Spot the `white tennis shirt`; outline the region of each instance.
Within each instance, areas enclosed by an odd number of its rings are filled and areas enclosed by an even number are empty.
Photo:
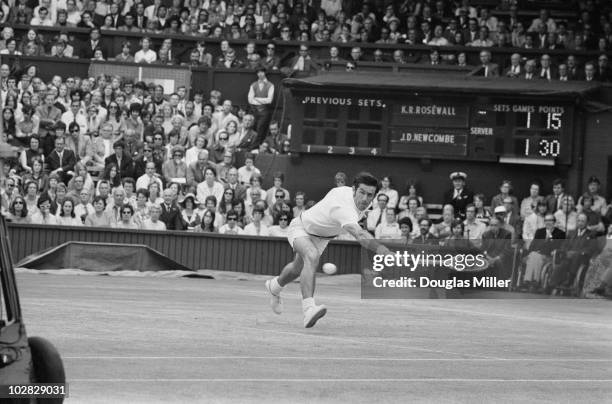
[[[334,237],[344,232],[343,226],[349,224],[357,224],[363,214],[355,205],[352,187],[344,186],[335,188],[328,192],[326,196],[312,207],[302,213],[301,217],[304,229],[310,234],[323,237]]]

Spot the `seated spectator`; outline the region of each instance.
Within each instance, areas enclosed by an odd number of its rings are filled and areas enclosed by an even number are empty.
[[[239,182],[242,184],[250,184],[252,176],[260,176],[261,174],[260,170],[254,166],[254,155],[248,152],[245,156],[245,161],[244,165],[238,169]]]
[[[276,196],[279,191],[284,195],[283,200],[288,203],[291,199],[290,196],[290,192],[282,186],[284,181],[284,174],[281,172],[275,172],[273,175],[273,179],[274,185],[270,189],[266,190],[266,200],[268,205],[272,205],[278,202]]]
[[[593,201],[593,197],[589,195],[586,195],[581,198],[582,200],[582,206],[581,213],[585,214],[587,218],[587,229],[596,235],[604,235],[605,229],[600,211],[595,212],[592,208]]]
[[[442,221],[439,223],[433,225],[431,229],[432,233],[439,239],[444,239],[448,237],[452,234],[452,227],[455,220],[454,209],[452,205],[448,204],[443,207],[442,214]]]
[[[525,243],[525,248],[529,248],[531,242],[535,236],[537,230],[545,227],[545,218],[548,209],[546,201],[539,201],[533,209],[533,213],[532,213],[526,217],[523,223],[522,230],[522,237]]]
[[[290,216],[284,213],[278,216],[278,224],[274,225],[269,228],[269,236],[274,237],[278,237],[287,238],[289,233]]]
[[[181,204],[182,208],[181,213],[181,217],[188,231],[189,230],[193,230],[200,225],[201,221],[201,217],[197,214],[196,205],[196,201],[194,193],[188,193],[184,198]]]
[[[31,219],[31,223],[33,224],[58,225],[57,217],[51,213],[51,208],[52,202],[46,194],[42,194],[37,202],[37,206],[38,210],[32,214]]]
[[[511,242],[512,236],[510,232],[503,228],[503,222],[497,217],[492,217],[488,228],[483,235],[481,248],[485,251],[485,255],[489,265],[489,270],[494,274],[500,278],[505,279],[509,276],[509,260],[511,257]],[[503,209],[503,206],[496,209]]]
[[[377,202],[373,209],[367,213],[367,230],[373,234],[377,226],[382,223],[386,223],[386,211],[388,206],[389,198],[386,194],[382,193],[377,195]]]
[[[219,201],[222,199],[224,191],[224,187],[217,179],[217,173],[215,168],[209,166],[204,169],[204,181],[203,181],[197,185],[197,200],[203,201],[209,196],[214,196],[217,201]]]
[[[385,212],[386,218],[385,223],[381,223],[376,226],[374,233],[376,239],[400,239],[402,234],[399,226],[395,212],[393,208],[388,207]]]
[[[591,256],[596,253],[598,247],[594,241],[596,234],[588,230],[588,219],[586,214],[579,213],[576,219],[576,228],[567,234],[567,239],[563,247],[563,251],[565,259],[561,260],[562,264],[555,267],[551,276],[550,284],[552,289],[565,288],[569,286],[573,281],[579,268],[581,262],[588,262]]]
[[[140,42],[141,48],[134,56],[134,63],[145,63],[149,64],[154,63],[157,59],[157,54],[152,50],[150,48],[151,41],[149,37],[144,37]]]
[[[538,76],[540,79],[544,79],[549,81],[558,79],[558,73],[555,67],[551,65],[551,57],[547,54],[543,54],[540,59],[540,63],[541,67]]]
[[[591,196],[592,200],[592,210],[601,214],[602,215],[606,215],[607,206],[605,198],[600,195],[600,188],[601,184],[599,179],[594,176],[589,178],[587,185],[587,190],[578,200],[577,206],[577,210],[580,212],[582,209],[583,202],[582,201],[585,196]]]
[[[413,238],[412,243],[419,245],[439,245],[439,241],[437,237],[431,232],[432,222],[427,218],[423,216],[417,219],[419,220],[419,225],[418,229],[413,230]]]
[[[85,226],[94,227],[111,227],[112,220],[105,210],[107,205],[105,196],[99,196],[94,197],[92,204],[94,208],[94,214],[87,215],[85,222]]]
[[[23,223],[27,224],[31,222],[31,215],[28,211],[24,198],[20,196],[16,196],[10,204],[8,211],[5,216],[6,220],[13,223]]]
[[[238,216],[235,211],[231,210],[227,214],[227,223],[222,226],[219,230],[219,233],[222,234],[243,235],[244,234],[244,230],[238,226],[237,220]]]
[[[562,230],[567,234],[575,230],[576,228],[577,213],[575,209],[574,199],[570,196],[566,196],[562,200],[560,209],[554,213],[556,224],[556,226]]]
[[[186,184],[187,167],[184,161],[184,147],[179,145],[172,147],[171,151],[172,155],[172,159],[169,159],[163,164],[162,169],[163,177],[166,182],[177,182],[182,184]]]
[[[74,207],[74,201],[70,198],[66,198],[58,209],[60,212],[56,215],[57,219],[57,224],[67,226],[82,226],[83,224],[80,218],[75,216]]]
[[[195,232],[217,233],[219,229],[215,227],[215,210],[206,209],[202,214],[202,219],[199,226],[196,226],[194,229]]]
[[[540,194],[540,189],[541,185],[539,181],[534,181],[530,184],[529,193],[529,197],[525,198],[521,201],[520,210],[520,216],[523,221],[528,215],[532,213],[532,206],[536,206],[538,202],[544,199]]]
[[[536,72],[536,61],[532,59],[525,61],[524,69],[524,73],[521,77],[524,79],[529,80],[535,79],[537,77]]]
[[[264,215],[264,211],[260,209],[256,208],[253,210],[251,223],[247,224],[244,229],[244,235],[261,236],[269,236],[269,229],[267,225],[262,222]]]
[[[236,53],[234,49],[230,48],[225,54],[225,55],[218,60],[216,66],[218,68],[240,68],[244,67],[244,62],[238,59]]]
[[[122,50],[120,54],[116,55],[114,59],[117,61],[126,62],[134,62],[135,60],[134,56],[131,55],[131,45],[129,41],[124,41],[121,48]]]
[[[166,224],[160,219],[162,212],[162,207],[158,204],[154,204],[149,207],[149,217],[143,221],[141,228],[143,230],[148,230],[163,231],[167,229]]]

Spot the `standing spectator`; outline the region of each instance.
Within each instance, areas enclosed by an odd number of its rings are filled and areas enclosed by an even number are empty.
[[[529,196],[521,201],[520,210],[520,217],[524,220],[528,215],[532,213],[532,206],[536,206],[539,201],[544,199],[540,194],[540,183],[537,181],[533,181],[530,185],[529,192]]]
[[[454,208],[456,216],[462,219],[465,219],[465,209],[468,203],[470,203],[474,198],[474,193],[465,186],[465,182],[467,178],[467,174],[460,172],[454,172],[449,175],[454,188],[446,192],[443,197],[443,203],[452,205]]]
[[[491,199],[491,203],[490,205],[492,209],[497,208],[495,207],[504,205],[504,200],[508,197],[512,199],[512,211],[519,212],[519,206],[517,198],[515,196],[511,195],[512,191],[512,185],[511,181],[506,179],[507,180],[503,180],[500,186],[500,193],[496,195]]]
[[[265,137],[266,133],[272,114],[272,104],[275,89],[273,84],[267,80],[265,68],[259,68],[257,71],[257,81],[251,84],[248,94],[248,101],[254,111],[256,122],[256,130],[258,135],[258,139],[257,143],[261,143]]]

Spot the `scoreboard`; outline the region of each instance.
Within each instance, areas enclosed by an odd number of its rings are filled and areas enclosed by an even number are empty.
[[[359,83],[354,83],[354,89],[317,86],[290,86],[292,106],[292,128],[291,151],[295,153],[314,153],[479,161],[542,165],[571,165],[574,136],[578,126],[575,119],[577,96],[571,93],[553,97],[545,93],[511,92],[484,93],[472,88],[441,90],[428,88],[413,88],[408,91],[391,91],[387,88],[374,89],[370,86],[358,91]]]
[[[459,97],[421,94],[397,99],[384,97],[376,98],[347,97],[333,94],[324,96],[300,94],[296,103],[303,116],[302,123],[293,122],[293,131],[298,131],[302,134],[293,138],[292,148],[293,152],[406,157],[456,159],[482,161],[494,161],[549,165],[560,164],[571,164],[572,136],[574,129],[574,102],[553,103],[535,99],[519,100],[515,98]]]

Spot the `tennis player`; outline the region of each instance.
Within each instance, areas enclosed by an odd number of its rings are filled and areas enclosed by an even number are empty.
[[[293,261],[286,265],[279,276],[267,281],[265,285],[271,296],[271,308],[277,315],[282,313],[282,304],[280,295],[284,286],[300,277],[300,285],[303,299],[302,304],[304,316],[304,327],[309,328],[314,326],[317,321],[326,314],[327,308],[323,305],[316,305],[314,300],[315,274],[320,258],[327,246],[329,241],[345,231],[355,237],[363,247],[380,254],[391,254],[387,248],[374,239],[372,235],[361,227],[358,223],[371,204],[379,188],[379,183],[376,177],[364,171],[356,176],[353,183],[353,187],[341,186],[333,189],[320,201],[308,210],[302,212],[301,216],[293,219],[289,227],[288,240],[295,253]]]

